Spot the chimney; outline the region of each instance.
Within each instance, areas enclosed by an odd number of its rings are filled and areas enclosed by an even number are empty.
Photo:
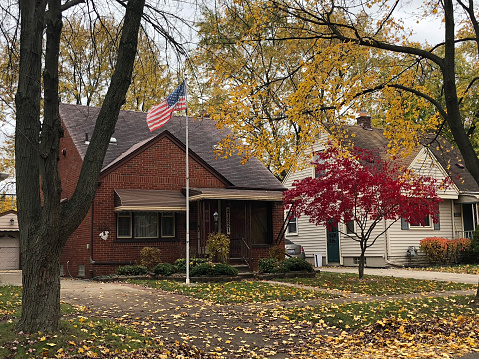
[[[365,110],[361,110],[360,114],[359,115],[356,119],[357,119],[357,125],[361,126],[364,129],[371,130],[371,116],[369,116]]]

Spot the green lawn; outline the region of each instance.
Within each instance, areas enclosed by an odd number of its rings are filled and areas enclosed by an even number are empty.
[[[299,284],[331,290],[336,290],[360,294],[375,295],[380,296],[385,295],[415,293],[467,289],[475,288],[475,285],[458,283],[421,280],[401,278],[376,276],[365,275],[363,280],[359,280],[357,274],[335,273],[322,272],[313,278],[301,278],[279,279],[279,281]]]
[[[219,283],[208,283],[187,285],[172,281],[161,280],[157,281],[153,280],[132,280],[131,283],[157,288],[171,292],[175,292],[218,303],[250,303],[267,302],[285,300],[303,300],[308,299],[331,298],[338,297],[335,295],[317,291],[279,285],[275,285],[257,281],[246,281]]]

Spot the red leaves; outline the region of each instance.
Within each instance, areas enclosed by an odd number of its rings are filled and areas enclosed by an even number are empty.
[[[353,219],[360,232],[365,233],[383,219],[395,221],[405,217],[407,221],[424,225],[425,218],[431,214],[435,219],[438,214],[438,204],[442,201],[437,194],[437,190],[441,184],[434,178],[417,176],[409,171],[394,164],[394,161],[385,161],[377,154],[361,149],[353,149],[352,153],[346,154],[333,147],[329,147],[325,151],[317,153],[316,172],[321,175],[317,178],[309,177],[293,183],[293,188],[284,193],[286,207],[294,202],[293,212],[296,217],[304,214],[310,217],[310,221],[318,225],[326,225],[333,219],[337,222],[345,223]]]

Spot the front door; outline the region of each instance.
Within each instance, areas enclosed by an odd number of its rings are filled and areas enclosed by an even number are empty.
[[[327,227],[327,255],[328,263],[339,263],[340,261],[339,239],[338,224],[336,223],[330,228]]]

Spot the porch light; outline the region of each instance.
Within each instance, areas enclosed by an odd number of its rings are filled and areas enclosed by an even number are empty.
[[[218,233],[218,219],[219,215],[218,212],[215,211],[213,214],[214,223],[215,229],[215,234]]]
[[[10,225],[14,225],[14,220],[12,217],[10,220]]]

